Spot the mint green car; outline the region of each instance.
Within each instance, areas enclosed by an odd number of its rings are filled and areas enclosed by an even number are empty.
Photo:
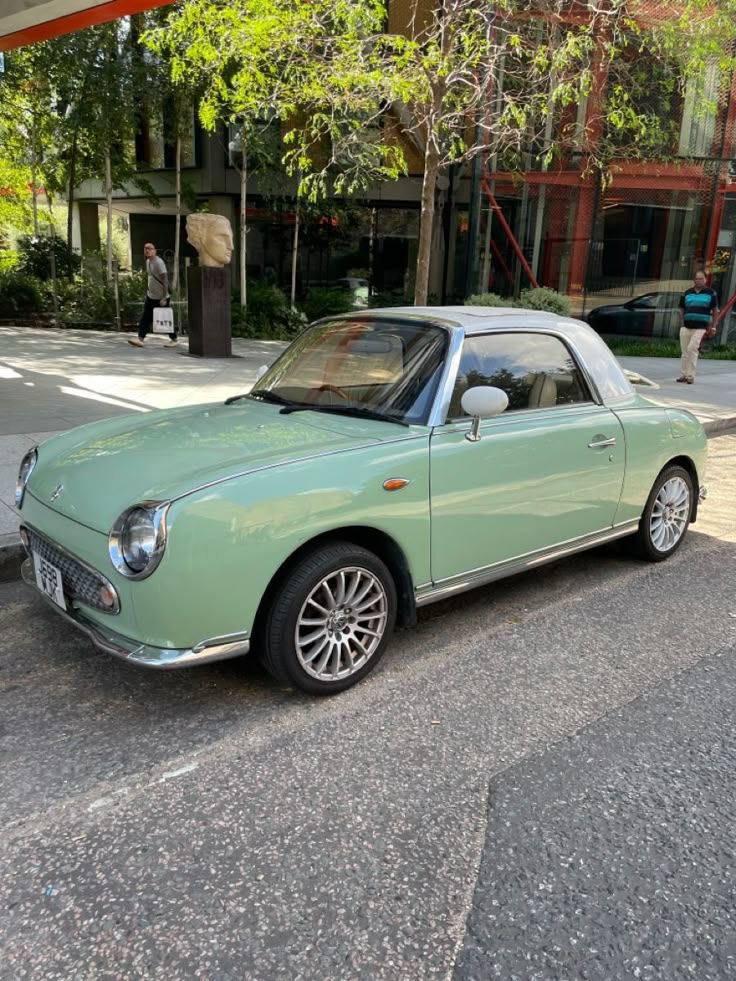
[[[113,419],[72,430],[35,447],[22,461],[16,493],[25,547],[24,577],[69,621],[85,631],[100,649],[142,666],[171,669],[256,652],[276,678],[310,693],[331,693],[350,687],[377,666],[396,624],[413,624],[418,607],[614,539],[626,538],[639,556],[658,562],[678,549],[704,495],[705,434],[688,411],[657,406],[636,393],[602,340],[585,324],[551,314],[470,307],[433,307],[359,312],[318,322],[306,330],[257,381],[252,392],[220,402]]]

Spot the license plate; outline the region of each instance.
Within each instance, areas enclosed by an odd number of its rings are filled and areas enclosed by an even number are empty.
[[[66,603],[63,591],[63,584],[61,571],[51,563],[34,553],[33,560],[36,582],[40,591],[63,609],[66,610]]]

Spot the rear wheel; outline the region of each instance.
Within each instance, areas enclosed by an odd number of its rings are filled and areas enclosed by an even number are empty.
[[[290,573],[275,596],[264,625],[262,659],[265,666],[276,678],[313,694],[329,694],[341,691],[358,682],[376,666],[388,643],[395,624],[397,601],[394,581],[385,564],[374,554],[356,545],[338,542],[323,547],[304,557]]]
[[[650,561],[662,561],[674,553],[681,544],[689,526],[694,496],[692,477],[685,469],[677,465],[669,465],[659,474],[650,494],[641,519],[638,532],[631,540],[633,549],[640,557]]]

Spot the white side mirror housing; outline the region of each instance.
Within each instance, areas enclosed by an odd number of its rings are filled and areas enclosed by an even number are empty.
[[[471,429],[466,435],[466,439],[473,441],[480,441],[479,427],[482,419],[495,417],[504,412],[508,405],[508,395],[502,390],[492,386],[477,386],[466,390],[461,399],[461,405],[464,412],[471,416],[473,420]]]
[[[461,404],[463,411],[472,417],[489,418],[501,414],[508,407],[508,396],[503,390],[490,386],[477,386],[466,390],[462,397]]]

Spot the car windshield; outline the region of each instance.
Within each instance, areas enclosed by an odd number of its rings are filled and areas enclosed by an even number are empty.
[[[345,415],[352,415],[405,423],[426,424],[442,370],[449,335],[444,328],[426,322],[365,317],[320,323],[309,329],[292,344],[258,382],[250,398],[284,405],[284,412],[300,408]]]

